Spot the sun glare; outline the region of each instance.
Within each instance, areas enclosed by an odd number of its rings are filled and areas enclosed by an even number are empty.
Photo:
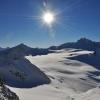
[[[45,12],[42,19],[43,19],[43,21],[47,24],[52,24],[52,23],[54,20],[54,14],[50,12]]]

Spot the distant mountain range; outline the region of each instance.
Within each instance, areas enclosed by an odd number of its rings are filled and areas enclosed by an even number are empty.
[[[53,52],[47,49],[37,48],[32,48],[27,46],[23,44],[20,44],[16,46],[11,48],[1,50],[0,52],[0,56],[5,56],[3,57],[7,56],[11,58],[12,57],[16,57],[17,58],[21,57],[19,58],[30,55],[34,56],[39,55],[45,55],[49,53],[51,53]]]
[[[39,55],[43,55],[54,52],[51,50],[57,50],[69,48],[81,49],[86,50],[93,50],[93,51],[97,49],[98,48],[100,48],[100,42],[93,41],[86,38],[82,38],[80,39],[75,42],[69,42],[62,44],[58,46],[52,46],[50,47],[45,49],[41,48],[33,48],[28,46],[24,44],[20,44],[14,47],[10,48],[1,48],[0,46],[0,55],[5,54],[14,54],[20,56],[32,55],[33,56]]]
[[[91,40],[84,38],[82,38],[75,42],[73,42],[65,43],[58,46],[52,46],[48,48],[45,49],[41,48],[33,48],[29,47],[24,44],[20,44],[14,47],[10,48],[0,48],[0,80],[4,82],[7,85],[12,87],[21,88],[29,88],[34,87],[45,84],[50,84],[48,83],[52,82],[52,81],[49,76],[42,71],[35,65],[30,62],[25,56],[32,55],[32,56],[41,55],[45,55],[50,53],[54,53],[56,51],[54,50],[59,50],[69,48],[81,49],[85,50],[96,51],[95,54],[96,55],[100,55],[100,49],[97,48],[100,48],[100,42],[91,41]],[[99,67],[98,67],[100,64],[98,63],[100,59],[99,58],[100,56],[97,57],[93,55],[84,54],[86,55],[76,55],[78,56],[68,58],[68,59],[75,60],[79,60],[79,61],[87,63],[87,64],[95,66],[95,68],[99,69]],[[19,100],[18,96],[14,93],[9,90],[7,89],[9,88],[4,88],[0,86],[0,92],[1,90],[0,96],[0,100],[6,100],[6,99],[2,99],[2,97],[7,98],[9,100],[8,97],[14,98],[12,100]],[[65,71],[65,69],[62,70],[58,72],[64,73],[60,75],[71,73],[74,74],[74,73],[69,71]],[[73,63],[67,62],[64,64],[73,66]],[[77,62],[76,65],[74,63],[74,66],[81,66],[82,65],[77,65]],[[79,78],[86,81],[87,81],[88,77],[86,80],[83,78]],[[53,63],[53,66],[56,65],[57,61],[56,63]],[[69,79],[65,81],[68,82],[66,81],[70,82],[70,79]],[[93,77],[97,82],[98,80]],[[61,84],[62,82],[63,77],[61,80]],[[54,78],[52,79],[56,80],[56,78]],[[92,78],[90,75],[90,79]],[[50,60],[49,58],[48,62]],[[52,65],[51,63],[50,67]],[[59,67],[58,64],[57,67]],[[7,91],[7,92],[4,91],[8,90]],[[10,96],[8,95],[9,93],[10,95]],[[54,57],[56,57],[55,55]],[[95,57],[95,61],[94,59]],[[57,82],[58,84],[58,81]],[[72,81],[71,82],[72,84]]]
[[[32,56],[41,55],[45,55],[50,53],[54,53],[54,50],[58,50],[62,49],[71,48],[81,49],[88,50],[93,50],[91,51],[98,49],[96,48],[100,48],[100,42],[91,41],[91,40],[84,38],[82,38],[76,42],[73,42],[65,43],[59,46],[52,46],[50,47],[45,49],[41,48],[32,48],[27,46],[23,44],[21,44],[11,48],[4,48],[6,49],[0,48],[0,78],[2,78],[5,82],[8,85],[16,87],[23,87],[21,88],[26,87],[24,88],[29,87],[31,87],[39,85],[46,84],[50,83],[50,79],[38,68],[26,59],[25,56],[32,55]]]
[[[97,49],[98,48],[100,48],[100,42],[96,42],[85,38],[82,38],[80,39],[76,42],[70,42],[62,44],[59,46],[52,46],[48,48],[52,50],[58,50],[56,49],[60,50],[58,49],[72,48],[81,49],[88,50],[92,50],[93,51]]]

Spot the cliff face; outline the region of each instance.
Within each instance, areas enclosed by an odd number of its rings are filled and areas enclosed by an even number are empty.
[[[7,86],[2,85],[1,87],[0,85],[0,100],[19,100],[19,98],[16,94],[6,87]]]
[[[94,53],[96,56],[100,57],[100,48],[97,48]]]

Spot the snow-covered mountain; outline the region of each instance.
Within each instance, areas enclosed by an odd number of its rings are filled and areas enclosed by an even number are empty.
[[[45,54],[49,52],[45,49],[35,49],[25,46],[27,45],[22,44],[20,45],[19,45],[15,47],[4,50],[0,52],[0,76],[6,84],[11,86],[16,87],[27,88],[36,86],[44,84],[50,83],[50,79],[38,68],[35,65],[31,64],[31,62],[26,59],[25,58],[26,55],[36,55]]]
[[[37,66],[49,77],[51,81],[50,84],[41,85],[41,86],[33,88],[27,89],[15,88],[9,87],[11,90],[15,92],[19,96],[20,100],[40,100],[99,100],[100,96],[100,87],[99,89],[100,83],[100,70],[96,68],[92,65],[88,63],[88,61],[91,61],[90,58],[95,59],[95,57],[93,58],[93,53],[92,51],[88,51],[76,49],[67,49],[63,50],[63,49],[61,50],[55,50],[55,53],[47,54],[49,55],[33,56],[26,56],[27,59],[33,64]],[[70,59],[73,57],[80,57],[84,55],[87,55],[91,57],[89,57],[87,63],[79,60],[77,59]],[[83,58],[87,60],[87,56],[86,56]],[[100,63],[99,61],[98,63]]]
[[[10,48],[9,48],[0,52],[0,56],[1,55],[5,56],[3,55],[9,55],[11,59],[11,57],[12,55],[18,57],[23,57],[27,55],[34,55],[32,56],[39,55],[43,55],[53,52],[48,50],[49,49],[36,48],[32,48],[27,46],[23,44],[20,44],[14,47]]]
[[[18,95],[20,100],[34,100],[32,99],[41,100],[39,99],[46,100],[84,100],[85,97],[85,100],[99,100],[100,96],[99,97],[100,91],[100,63],[99,48],[98,50],[100,42],[96,42],[83,38],[76,42],[70,43],[66,43],[59,46],[49,47],[51,48],[46,49],[32,48],[27,46],[23,44],[1,51],[0,52],[0,79],[2,79],[10,90],[14,92]],[[48,50],[52,48],[52,52]],[[57,49],[55,50],[54,51],[53,49]],[[86,51],[89,50],[91,51]]]
[[[52,46],[48,49],[53,49],[54,50],[59,49],[57,50],[61,49],[70,48],[82,49],[87,50],[91,50],[92,51],[98,49],[96,48],[100,48],[100,42],[96,42],[85,38],[82,38],[80,39],[76,42],[71,42],[62,44],[59,46]]]

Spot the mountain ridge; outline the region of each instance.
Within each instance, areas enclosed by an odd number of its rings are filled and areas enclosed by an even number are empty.
[[[31,54],[35,56],[33,52],[31,50],[35,51],[35,50],[39,51],[43,51],[40,53],[46,52],[43,54],[47,54],[47,52],[50,53],[48,52],[52,52],[48,50],[55,50],[59,49],[57,50],[68,48],[82,49],[87,50],[93,50],[93,51],[97,49],[95,48],[100,48],[100,42],[98,42],[91,40],[87,38],[81,38],[79,39],[75,42],[68,42],[61,44],[57,46],[51,46],[47,48],[35,48],[25,45],[27,44],[21,43],[13,47],[9,48],[10,47],[4,48],[0,47],[0,51],[2,51],[8,49],[19,49],[17,48],[23,49],[23,50],[27,48],[26,52],[27,51],[29,50]],[[38,55],[38,54],[39,53],[35,54]]]
[[[20,45],[0,51],[0,78],[2,78],[5,83],[6,84],[13,87],[28,88],[34,87],[40,85],[44,84],[48,84],[50,83],[50,79],[36,66],[32,64],[31,63],[31,62],[26,59],[25,56],[31,55],[33,56],[38,55],[42,55],[50,53],[48,52],[50,51],[46,49],[32,48],[27,46],[23,44],[20,44]]]
[[[81,38],[75,42],[69,42],[62,44],[58,46],[52,46],[48,48],[52,50],[57,50],[58,48],[58,50],[62,49],[69,48],[81,49],[94,51],[95,50],[98,48],[100,48],[100,42],[96,42],[86,38]]]

